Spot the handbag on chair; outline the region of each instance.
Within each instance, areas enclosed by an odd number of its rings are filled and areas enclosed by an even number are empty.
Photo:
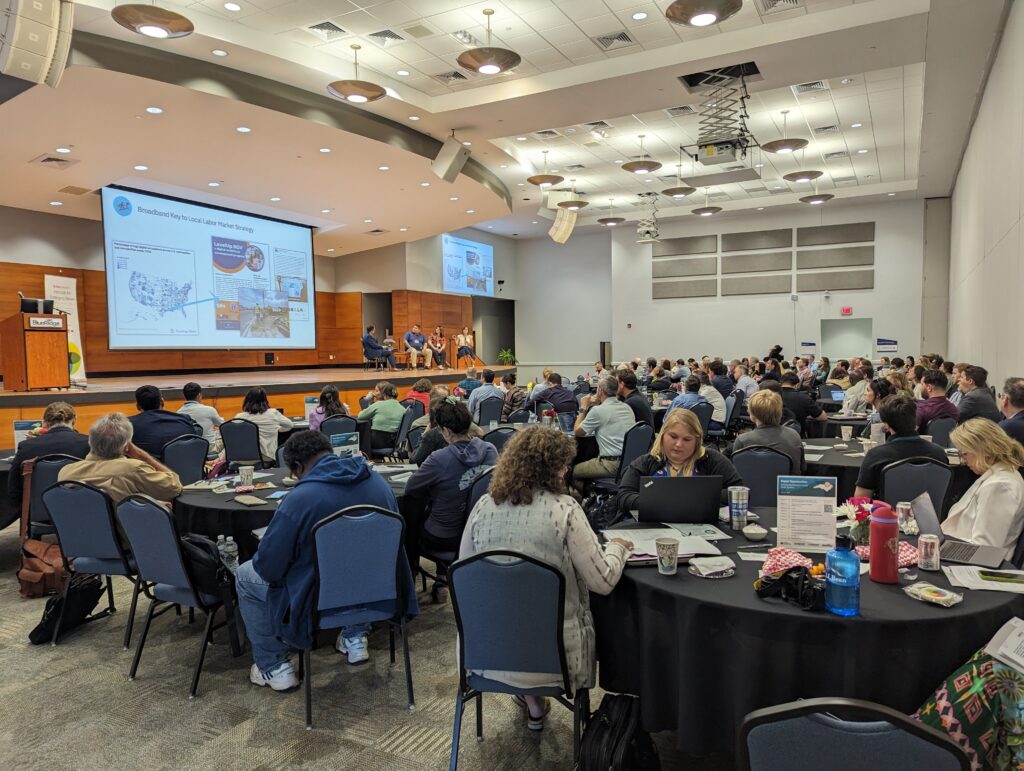
[[[55,542],[42,540],[29,537],[31,491],[31,479],[35,458],[25,461],[22,465],[23,487],[20,526],[20,564],[17,573],[21,597],[32,598],[55,594],[62,592],[68,577],[64,567],[63,557],[59,545]]]

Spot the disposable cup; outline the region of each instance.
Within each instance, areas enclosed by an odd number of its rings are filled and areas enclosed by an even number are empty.
[[[680,540],[673,538],[657,538],[655,542],[656,544],[658,567],[658,572],[663,575],[676,575],[678,567],[678,551]]]
[[[253,484],[254,476],[254,466],[241,466],[239,469],[239,484],[244,486]]]
[[[853,430],[852,426],[845,425],[841,427],[841,435],[843,440],[849,442],[852,438]]]

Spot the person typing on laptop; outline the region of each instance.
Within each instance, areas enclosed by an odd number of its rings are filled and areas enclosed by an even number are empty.
[[[619,511],[627,515],[638,508],[641,479],[645,477],[720,476],[723,481],[721,503],[727,503],[727,487],[744,484],[732,463],[716,450],[703,445],[703,438],[699,420],[690,409],[676,409],[669,412],[661,429],[656,436],[650,452],[636,459],[625,470],[618,491],[616,503]]]
[[[1024,448],[988,418],[973,418],[964,422],[951,433],[950,437],[962,460],[979,478],[950,510],[940,529],[945,535],[975,544],[1010,549],[1014,548],[1024,526],[1024,481],[1018,471],[1024,463]]]

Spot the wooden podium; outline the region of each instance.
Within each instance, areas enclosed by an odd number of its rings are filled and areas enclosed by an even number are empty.
[[[67,327],[66,317],[59,314],[18,313],[0,323],[0,337],[2,344],[3,388],[9,391],[24,391],[41,389],[70,387],[70,372],[68,354]]]

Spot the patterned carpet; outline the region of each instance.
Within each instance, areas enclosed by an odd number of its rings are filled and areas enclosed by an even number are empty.
[[[115,578],[117,614],[72,631],[57,647],[29,645],[26,637],[42,615],[44,600],[21,600],[17,590],[17,535],[13,526],[0,533],[0,700],[3,716],[0,749],[6,768],[82,769],[221,768],[279,769],[310,768],[404,771],[448,768],[456,684],[454,630],[450,604],[434,605],[421,594],[422,612],[409,628],[417,709],[407,710],[403,665],[389,666],[386,629],[376,629],[370,636],[371,663],[350,668],[330,644],[313,651],[314,731],[305,731],[302,690],[281,695],[248,683],[249,655],[232,659],[226,644],[226,629],[215,633],[215,643],[208,651],[197,698],[190,702],[187,695],[202,626],[169,613],[154,621],[136,680],[126,681],[132,653],[120,647],[130,599],[130,583]],[[466,711],[459,766],[466,769],[572,769],[570,712],[555,705],[543,733],[528,732],[521,713],[506,696],[484,696],[484,742],[475,741],[472,707]],[[722,758],[685,759],[672,749],[673,736],[657,735],[663,769],[729,769]],[[143,624],[145,606],[141,600],[132,649]],[[600,691],[592,693],[592,706],[600,703]]]

